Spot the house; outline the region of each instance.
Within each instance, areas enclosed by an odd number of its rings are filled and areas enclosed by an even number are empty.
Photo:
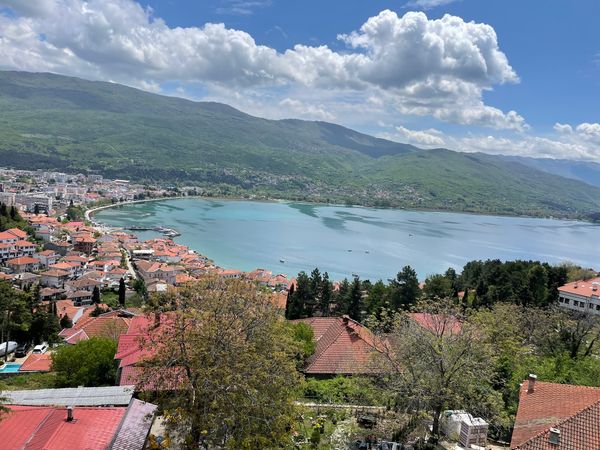
[[[93,293],[89,291],[85,290],[80,290],[76,291],[71,291],[67,293],[67,299],[72,301],[75,306],[90,305],[92,302],[92,297]]]
[[[72,291],[87,291],[91,293],[97,286],[99,290],[104,286],[104,282],[85,276],[75,280],[69,281],[65,283],[65,288]]]
[[[14,236],[19,240],[25,240],[27,237],[28,236],[26,232],[17,228],[10,228],[12,229],[7,229],[6,232],[13,235]]]
[[[62,262],[58,262],[58,263],[50,265],[48,269],[64,271],[69,274],[69,278],[73,278],[79,274],[81,270],[80,265],[76,263]]]
[[[41,273],[41,285],[47,287],[51,287],[58,288],[63,287],[65,282],[69,277],[69,273],[61,270],[55,269],[51,269]]]
[[[537,381],[536,375],[530,375],[528,379],[521,385],[519,397],[519,404],[511,441],[510,449],[529,450],[600,449],[600,388],[543,382]]]
[[[82,236],[75,239],[74,249],[77,251],[82,252],[86,254],[91,254],[94,248],[96,241],[95,237],[89,236]]]
[[[45,250],[46,249],[53,250],[57,252],[61,255],[63,256],[73,249],[73,245],[68,242],[64,241],[57,241],[55,242],[49,242],[44,245]]]
[[[21,256],[23,257],[14,258],[7,261],[6,262],[7,267],[14,273],[29,272],[38,270],[40,266],[40,260],[29,256]]]
[[[7,231],[3,231],[5,232],[0,232],[0,244],[14,244],[21,239],[14,234],[13,234]]]
[[[306,375],[324,376],[367,374],[376,372],[376,367],[372,360],[371,353],[377,344],[377,339],[370,330],[347,316],[341,317],[316,317],[290,321],[294,323],[304,323],[310,326],[313,330],[316,343],[315,353],[309,357],[303,371]]]
[[[113,311],[96,317],[89,317],[83,320],[78,321],[72,328],[63,329],[58,335],[63,338],[67,344],[75,344],[80,341],[89,339],[93,337],[106,337],[114,340],[118,340],[119,336],[127,332],[131,323],[133,315],[126,313]]]
[[[105,388],[80,388],[3,392],[3,396],[8,397],[10,404],[6,405],[8,411],[0,422],[0,433],[3,450],[37,449],[56,450],[68,449],[73,450],[140,450],[144,448],[153,423],[157,406],[132,398],[132,388],[107,387]]]
[[[15,244],[13,243],[0,243],[0,263],[2,263],[9,259],[13,258],[17,256]]]
[[[563,308],[579,312],[585,312],[597,315],[600,315],[600,276],[586,281],[574,281],[558,288],[559,294],[559,306]]]
[[[36,258],[40,259],[41,266],[47,268],[51,265],[56,264],[61,255],[52,250],[45,250],[36,254]]]

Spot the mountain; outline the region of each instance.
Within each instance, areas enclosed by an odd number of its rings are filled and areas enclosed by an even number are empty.
[[[489,155],[461,153],[443,149],[427,150],[366,135],[332,123],[295,120],[270,120],[254,117],[223,104],[192,101],[158,95],[111,83],[96,82],[44,73],[0,72],[0,164],[24,168],[38,168],[102,173],[106,176],[173,184],[198,185],[209,193],[351,203],[378,206],[425,208],[510,214],[550,215],[578,217],[600,210],[600,189],[542,171],[524,164]]]
[[[575,161],[562,159],[537,158],[514,156],[502,156],[507,160],[517,162],[530,167],[549,173],[567,178],[578,180],[596,187],[600,187],[600,164],[586,161]]]

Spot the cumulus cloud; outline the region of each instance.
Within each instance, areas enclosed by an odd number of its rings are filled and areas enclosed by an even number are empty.
[[[305,98],[291,97],[290,91],[337,93],[342,98],[351,95],[357,100],[374,105],[369,99],[380,98],[383,109],[405,114],[433,116],[441,120],[462,124],[482,125],[500,129],[523,130],[527,128],[524,118],[514,111],[505,112],[483,103],[482,92],[499,84],[519,82],[518,76],[499,47],[496,34],[492,26],[471,22],[449,15],[433,20],[421,12],[408,12],[401,17],[388,9],[369,19],[357,30],[338,37],[348,48],[338,52],[326,46],[296,45],[283,52],[256,43],[251,34],[210,22],[200,27],[172,27],[132,0],[0,0],[0,5],[10,8],[15,14],[0,14],[0,68],[45,71],[119,82],[144,88],[155,88],[166,82],[201,83],[207,92],[216,92],[224,88],[271,89],[274,105],[286,106],[293,111],[294,105],[280,104],[289,97],[301,102],[305,111],[310,112]],[[269,2],[261,1],[228,0],[222,5],[240,9],[258,7]],[[312,106],[312,113],[319,115],[319,110],[331,114],[321,102]]]
[[[380,137],[403,142],[409,142],[422,147],[443,147],[462,152],[480,152],[492,154],[515,155],[520,156],[591,161],[600,162],[600,123],[583,123],[575,126],[557,123],[554,127],[555,133],[545,136],[536,136],[529,133],[510,133],[505,136],[481,135],[471,133],[461,137],[447,135],[437,129],[413,130],[400,126],[394,127],[392,132],[381,133]]]
[[[412,130],[402,126],[396,126],[393,133],[383,133],[380,137],[404,143],[409,143],[426,147],[439,147],[446,144],[443,133],[440,131],[432,128],[424,130]]]

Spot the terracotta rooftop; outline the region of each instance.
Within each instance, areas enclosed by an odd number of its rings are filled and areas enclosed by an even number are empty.
[[[579,295],[585,297],[590,297],[593,295],[600,296],[600,277],[584,281],[578,281],[572,282],[558,288],[559,292]]]
[[[528,391],[529,383],[527,380],[521,385],[519,403],[511,443],[511,448],[532,450],[543,449],[598,449],[600,437],[600,388],[551,383],[535,381],[533,392]],[[560,446],[549,444],[549,436],[550,428],[557,428],[561,431]],[[586,445],[593,442],[595,445]]]
[[[295,323],[300,322],[308,324],[313,330],[316,343],[315,353],[308,359],[304,372],[308,374],[350,374],[371,373],[375,370],[370,358],[374,343],[374,336],[368,329],[357,322],[346,317],[315,317],[291,321]]]
[[[78,449],[95,450],[106,449],[115,435],[127,409],[123,407],[103,408],[75,407],[74,412],[75,420],[66,422],[67,412],[66,408],[23,406],[16,406],[8,405],[9,411],[0,423],[0,436],[2,436],[2,450],[40,449],[49,450],[73,450]]]
[[[52,359],[50,353],[44,353],[42,354],[31,354],[23,363],[19,369],[20,372],[50,372],[52,365]]]

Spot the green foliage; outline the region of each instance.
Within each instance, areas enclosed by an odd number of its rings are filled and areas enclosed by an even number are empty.
[[[291,331],[293,339],[299,344],[300,351],[299,358],[301,364],[315,352],[316,344],[313,329],[308,325],[304,323],[287,324]]]
[[[72,328],[73,324],[71,319],[69,318],[67,314],[65,314],[61,317],[60,322],[60,326],[62,329],[67,328]]]
[[[115,381],[117,365],[114,359],[117,347],[116,342],[110,339],[94,337],[88,340],[81,341],[74,345],[66,345],[59,348],[52,355],[52,366],[56,374],[56,383],[58,387],[70,387],[85,386],[89,387],[113,385]]]
[[[8,377],[4,377],[0,382],[0,390],[24,390],[47,389],[56,388],[56,372],[49,372],[47,373],[36,373],[20,375],[15,375]]]
[[[303,387],[303,395],[306,400],[318,403],[343,404],[366,405],[381,405],[385,404],[386,394],[384,391],[376,387],[372,380],[366,377],[354,376],[355,377],[336,376],[336,377],[327,379],[307,378]]]
[[[600,189],[538,170],[497,156],[454,152],[443,149],[422,151],[412,146],[375,138],[333,124],[295,120],[271,121],[250,116],[225,105],[213,103],[198,103],[176,98],[160,96],[110,83],[91,82],[54,75],[17,72],[0,72],[0,106],[4,120],[0,140],[0,158],[5,164],[25,168],[37,167],[70,171],[98,171],[111,178],[194,183],[211,193],[223,195],[247,195],[392,207],[427,208],[508,214],[551,215],[582,217],[600,209]],[[77,219],[80,213],[71,209],[69,215]]]
[[[1,202],[0,205],[0,232],[13,228],[17,228],[25,231],[29,233],[29,234],[33,234],[31,228],[28,224],[20,215],[17,210],[14,206],[9,207]]]

